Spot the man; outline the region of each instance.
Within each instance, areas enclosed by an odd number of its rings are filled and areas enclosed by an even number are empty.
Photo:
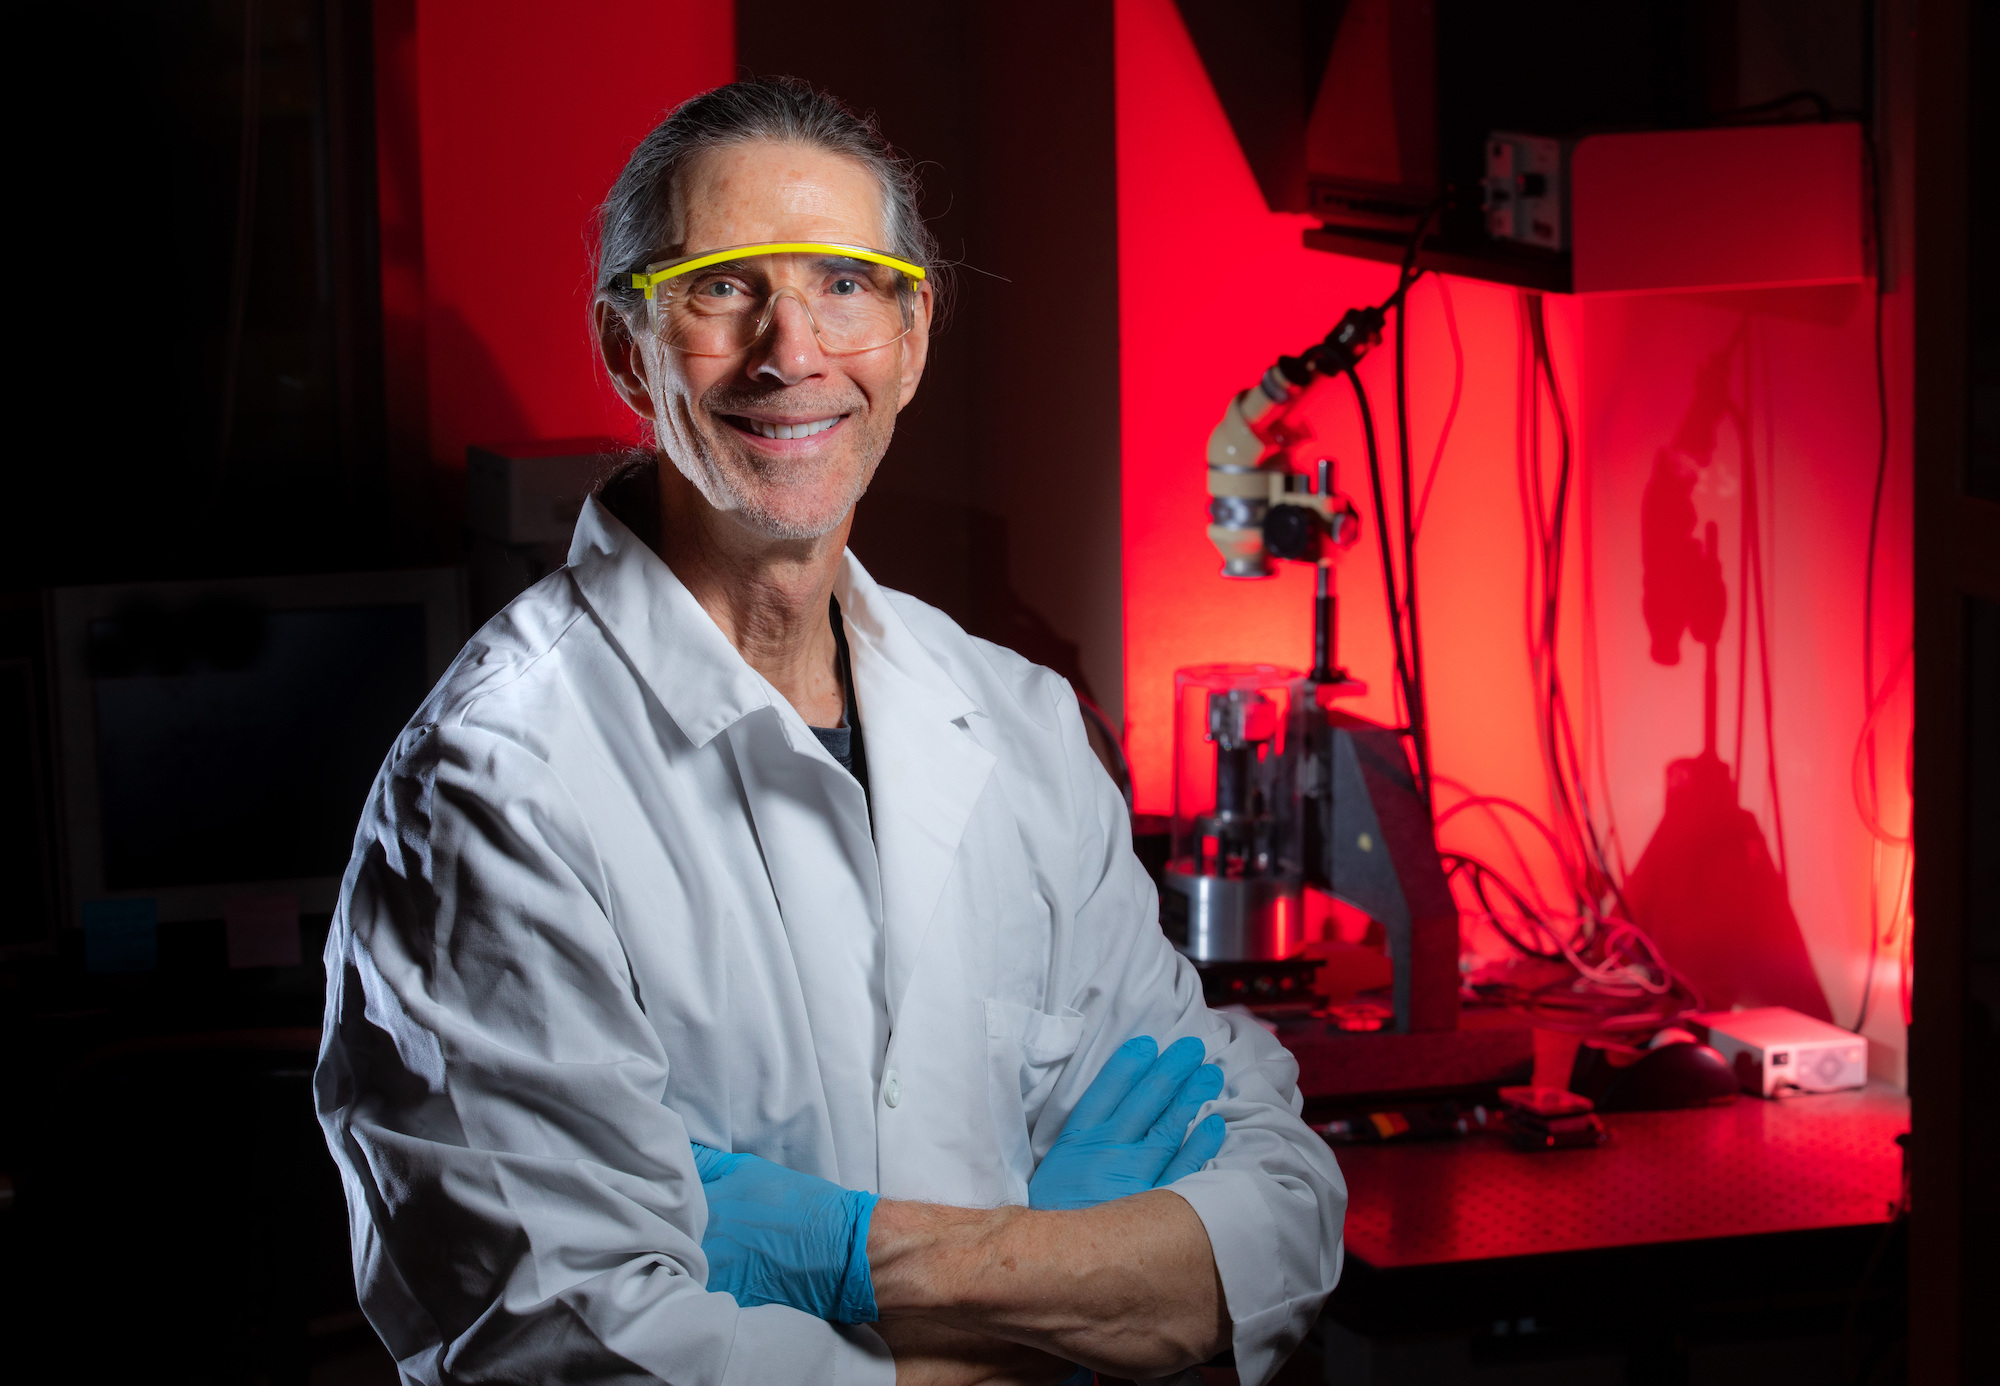
[[[522,596],[471,641],[391,752],[366,811],[327,950],[330,1000],[316,1099],[347,1188],[363,1308],[412,1381],[660,1379],[688,1383],[1056,1381],[1085,1366],[1159,1378],[1232,1348],[1245,1382],[1264,1381],[1307,1328],[1338,1274],[1345,1191],[1328,1150],[1297,1118],[1296,1065],[1260,1026],[1205,1009],[1195,975],[1162,938],[1121,799],[1091,754],[1074,697],[1061,680],[874,583],[844,545],[854,511],[922,374],[936,292],[912,178],[871,127],[801,83],[739,82],[683,104],[639,145],[602,210],[596,328],[611,380],[658,446],[584,507],[567,567]]]

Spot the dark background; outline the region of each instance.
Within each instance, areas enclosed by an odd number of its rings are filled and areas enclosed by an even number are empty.
[[[87,977],[71,930],[61,932],[41,592],[52,586],[453,564],[460,556],[450,490],[391,484],[400,464],[385,419],[370,4],[346,0],[157,0],[29,10],[10,27],[15,86],[49,97],[16,127],[21,201],[11,285],[18,382],[0,541],[0,1286],[10,1312],[9,1365],[49,1359],[67,1374],[247,1381],[393,1380],[354,1304],[343,1198],[311,1111],[309,1083],[321,1007],[323,918],[304,920],[302,967],[228,971],[214,930],[163,932],[157,973]],[[1040,614],[1082,605],[1091,631],[1117,631],[1117,394],[1119,343],[1110,5],[845,5],[841,14],[869,42],[827,42],[823,9],[785,0],[739,0],[737,61],[745,72],[799,74],[844,94],[925,165],[929,212],[960,273],[955,315],[857,531],[883,579],[1076,680],[1108,705],[1121,697]],[[1950,1334],[1981,1334],[1978,1230],[1993,1226],[1992,1008],[2000,956],[1992,910],[1995,816],[1996,609],[1965,576],[1993,559],[1957,544],[1962,497],[2000,501],[2000,306],[1993,301],[1994,85],[1964,52],[1993,53],[1994,4],[1919,4],[1930,127],[1965,131],[1928,149],[1919,222],[1920,354],[1920,600],[1932,614],[1919,648],[1926,845],[1934,875],[1918,884],[1928,936],[1911,1086],[1945,1135],[1917,1165],[1943,1229],[1917,1232],[1918,1311],[1951,1302]],[[1055,303],[1068,350],[1046,350]],[[1924,1379],[1949,1380],[1942,1347]]]

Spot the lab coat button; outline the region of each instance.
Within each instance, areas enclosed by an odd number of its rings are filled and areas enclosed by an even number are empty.
[[[892,1109],[898,1107],[901,1099],[902,1087],[898,1073],[892,1069],[886,1073],[883,1086],[883,1095],[886,1105]]]

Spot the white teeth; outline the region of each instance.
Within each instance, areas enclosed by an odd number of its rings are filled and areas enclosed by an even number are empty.
[[[772,439],[801,439],[813,436],[830,428],[839,421],[837,416],[797,425],[785,424],[775,424],[756,419],[746,420],[759,435]]]

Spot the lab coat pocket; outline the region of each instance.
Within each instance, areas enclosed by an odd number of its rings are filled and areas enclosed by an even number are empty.
[[[1001,1155],[1018,1203],[1027,1202],[1027,1181],[1034,1169],[1031,1133],[1064,1067],[1080,1045],[1085,1021],[1081,1013],[1067,1007],[1059,1014],[1049,1014],[1019,1003],[989,997],[985,1002],[989,1070],[988,1093]]]

